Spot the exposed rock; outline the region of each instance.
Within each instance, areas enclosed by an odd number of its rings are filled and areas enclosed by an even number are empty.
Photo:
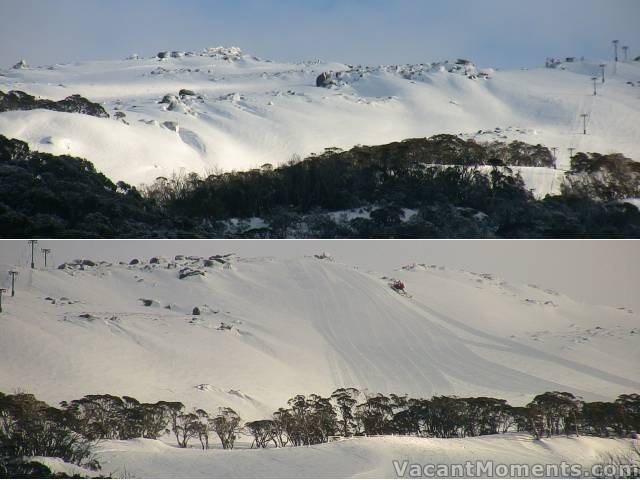
[[[236,102],[243,100],[247,100],[245,96],[237,92],[232,92],[218,97],[218,100],[224,101],[225,100]]]
[[[151,120],[139,119],[138,121],[143,123],[147,125],[158,126],[159,126],[159,124],[157,120]]]
[[[177,101],[172,101],[170,102],[168,107],[167,108],[168,111],[176,111],[180,112],[185,113],[187,112],[187,108],[185,106],[180,100],[175,100]]]
[[[162,123],[162,126],[167,129],[172,131],[177,132],[179,131],[179,126],[177,122],[173,121],[166,121]]]
[[[153,75],[163,75],[163,74],[171,72],[171,70],[161,67],[157,67],[157,68],[151,71],[150,73]]]
[[[204,50],[202,56],[207,56],[216,57],[228,60],[239,58],[243,54],[242,50],[238,47],[227,47],[220,46],[216,47],[210,47]]]
[[[168,57],[169,56],[169,52],[167,51],[157,52],[157,58],[163,59]]]
[[[198,307],[194,307],[192,311],[192,315],[197,316],[199,316],[201,313],[199,308]]]
[[[59,101],[54,101],[47,99],[40,99],[21,91],[14,90],[7,93],[0,91],[0,112],[18,110],[46,109],[56,111],[72,113],[79,113],[104,118],[109,118],[108,114],[101,105],[92,102],[81,96],[76,94]]]
[[[180,97],[185,96],[194,96],[197,94],[192,90],[186,89],[182,89],[179,91],[179,95]]]
[[[75,259],[75,260],[68,262],[62,264],[58,266],[58,269],[63,270],[67,268],[84,270],[85,265],[91,267],[96,266],[96,262],[88,259]]]
[[[204,276],[205,274],[203,271],[186,267],[186,268],[181,269],[179,272],[179,279],[182,279],[193,276]]]
[[[208,260],[215,260],[219,262],[220,263],[224,263],[228,260],[225,259],[228,259],[234,255],[233,253],[229,253],[227,254],[222,254],[224,255],[219,254],[210,256]]]
[[[129,265],[135,265],[140,263],[138,259],[135,258],[133,259],[129,262]]]
[[[24,69],[29,68],[29,66],[25,60],[23,59],[22,59],[11,68],[16,69]]]
[[[159,263],[159,259],[156,257],[152,257],[149,262],[151,264],[157,264]]]
[[[329,72],[322,72],[316,79],[316,86],[318,87],[322,87],[327,88],[335,84],[334,80],[332,78],[332,74]]]
[[[167,94],[166,93],[160,102],[157,103],[162,104],[169,104],[173,101],[174,101],[178,100],[176,96],[175,95]]]

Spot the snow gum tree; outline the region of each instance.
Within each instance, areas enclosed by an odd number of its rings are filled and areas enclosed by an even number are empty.
[[[356,429],[356,424],[353,410],[358,401],[356,400],[360,394],[359,390],[352,388],[341,388],[334,391],[331,396],[332,401],[336,404],[339,415],[340,433],[346,437],[350,436]]]
[[[246,429],[254,438],[251,448],[254,444],[258,448],[266,448],[268,444],[272,441],[276,444],[274,437],[274,420],[258,420],[256,421],[248,422],[244,425]]]
[[[214,418],[209,420],[209,424],[211,429],[216,432],[222,444],[223,449],[233,449],[236,438],[241,429],[241,418],[233,409],[227,407],[219,409],[219,414]]]

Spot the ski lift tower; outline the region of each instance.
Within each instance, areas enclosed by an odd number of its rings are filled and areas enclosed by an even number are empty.
[[[4,288],[0,288],[0,314],[2,311],[2,294],[8,290]]]
[[[29,245],[30,243],[31,249],[31,269],[34,269],[35,264],[34,263],[34,249],[38,242],[37,240],[28,240]]]
[[[597,77],[592,77],[591,79],[593,82],[593,95],[595,96],[597,95],[596,84],[596,83],[598,79]]]
[[[579,115],[582,117],[583,121],[583,134],[586,135],[587,133],[586,126],[586,122],[589,114],[583,113]]]
[[[628,60],[628,51],[629,47],[627,46],[623,46],[621,47],[624,55],[624,62],[627,62]]]
[[[11,277],[12,277],[11,282],[11,297],[14,297],[15,295],[15,280],[16,274],[17,276],[19,272],[14,270],[12,270],[8,272]]]
[[[44,267],[46,270],[47,266],[47,256],[51,251],[51,249],[49,248],[43,248],[41,250],[44,256]]]
[[[606,64],[603,63],[599,65],[601,69],[601,83],[605,83],[605,70]]]
[[[618,46],[619,40],[613,40],[612,42],[614,46],[614,61],[617,62],[618,62]]]

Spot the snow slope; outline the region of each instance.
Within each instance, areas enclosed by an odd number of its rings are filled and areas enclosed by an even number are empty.
[[[428,396],[435,394],[494,395],[522,405],[530,401],[533,395],[550,390],[572,391],[588,400],[615,398],[618,394],[640,391],[640,316],[628,309],[581,304],[559,293],[538,287],[508,284],[493,276],[415,265],[393,273],[407,284],[411,298],[394,293],[383,275],[316,258],[277,260],[269,258],[245,259],[229,256],[205,263],[195,258],[154,264],[104,264],[42,271],[19,268],[16,297],[5,295],[0,320],[0,391],[26,390],[53,404],[92,393],[129,394],[142,401],[177,400],[212,411],[221,406],[231,406],[247,420],[265,417],[297,393],[329,395],[336,387],[353,386],[367,391]],[[205,273],[178,279],[186,267]],[[201,315],[191,315],[196,306]]]
[[[265,163],[280,164],[295,154],[303,156],[331,147],[348,148],[357,144],[378,144],[441,133],[451,133],[481,140],[519,140],[558,148],[558,167],[568,167],[568,146],[584,151],[619,152],[640,160],[640,64],[628,63],[607,64],[606,83],[598,86],[600,95],[593,97],[590,77],[598,74],[600,61],[581,61],[548,68],[509,71],[477,70],[475,66],[441,62],[406,66],[357,67],[327,62],[280,63],[259,59],[234,50],[212,49],[196,55],[171,57],[88,62],[28,68],[0,70],[0,91],[15,89],[57,100],[76,93],[103,104],[113,118],[100,119],[78,114],[40,110],[0,113],[0,134],[28,141],[32,148],[57,154],[68,153],[87,158],[111,178],[136,184],[184,170],[205,173],[217,169],[227,170],[255,168]],[[558,191],[558,172],[523,169],[524,180],[539,194]],[[324,72],[334,72],[335,82],[329,88],[315,87],[316,76]],[[588,135],[582,135],[581,113],[589,113]],[[112,116],[117,112],[124,112],[126,124]],[[195,95],[177,96],[181,89],[192,90]]]
[[[303,447],[257,450],[221,450],[179,449],[155,440],[107,441],[98,448],[103,473],[111,473],[114,477],[163,478],[395,478],[394,459],[402,469],[402,462],[445,465],[464,464],[468,461],[492,461],[496,464],[549,464],[558,465],[562,462],[581,465],[586,473],[594,464],[600,464],[606,454],[628,454],[631,448],[631,441],[588,437],[556,438],[534,441],[530,436],[509,434],[460,439],[435,439],[404,437],[357,438],[326,444]]]

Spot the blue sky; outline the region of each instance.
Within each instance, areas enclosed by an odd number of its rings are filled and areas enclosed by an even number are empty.
[[[351,63],[374,64],[413,63],[461,57],[470,59],[481,65],[505,68],[540,65],[546,56],[582,56],[605,59],[612,55],[611,41],[614,37],[629,46],[633,57],[640,55],[640,0],[453,0],[441,1],[431,0],[174,0],[0,0],[0,66],[7,67],[22,58],[35,65],[94,59],[122,58],[132,53],[149,56],[161,50],[196,50],[215,45],[236,45],[257,56],[278,60],[326,59]]]

